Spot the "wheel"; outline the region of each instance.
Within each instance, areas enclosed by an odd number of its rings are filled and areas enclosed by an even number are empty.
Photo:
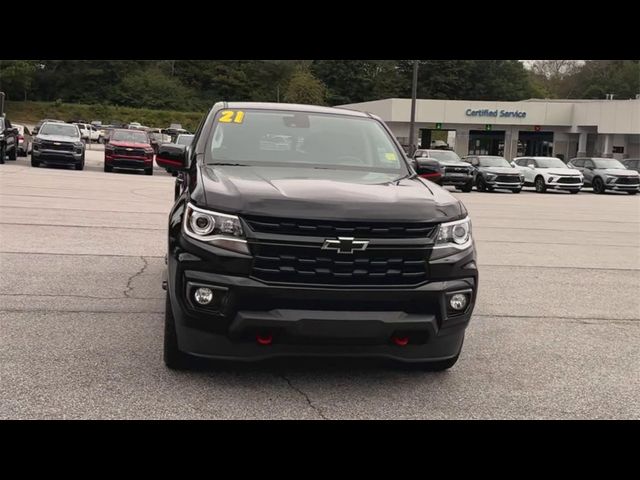
[[[31,160],[31,166],[34,167],[38,167],[40,166],[40,162],[32,157]]]
[[[193,363],[193,358],[189,355],[179,350],[175,325],[175,320],[172,311],[169,292],[166,293],[165,312],[164,345],[164,363],[168,368],[176,370],[182,370],[190,368]]]
[[[76,164],[75,165],[75,170],[83,170],[84,168],[84,158],[80,163]]]
[[[541,176],[536,177],[536,178],[534,183],[536,192],[540,193],[544,193],[547,190],[545,181],[543,177]]]
[[[105,163],[104,166],[104,172],[105,172],[109,173],[113,171],[113,167]]]
[[[26,157],[27,155],[27,154],[26,150],[18,150],[18,156],[22,157]]]
[[[464,192],[471,192],[473,187],[473,182],[471,181],[468,182],[460,188]]]
[[[486,182],[484,180],[481,176],[478,176],[476,186],[478,191],[483,192],[487,190]]]
[[[580,190],[570,190],[571,195],[572,194],[575,194],[579,193]]]
[[[522,188],[515,188],[517,189],[512,189],[512,192],[517,194],[521,192]]]
[[[6,147],[4,145],[0,145],[0,164],[4,164],[5,162],[6,151]]]
[[[597,194],[603,194],[605,191],[605,187],[604,183],[602,179],[598,177],[595,177],[592,183],[593,191],[593,192]]]
[[[153,175],[153,168],[148,168],[146,169],[145,170],[145,175]]]
[[[17,146],[14,145],[14,147],[11,152],[8,155],[9,160],[11,160],[15,161],[17,158],[17,150],[18,150]]]

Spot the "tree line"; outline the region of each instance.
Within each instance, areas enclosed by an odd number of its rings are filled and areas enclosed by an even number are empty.
[[[0,60],[0,90],[5,92],[8,100],[57,101],[67,103],[100,104],[144,108],[189,111],[204,111],[219,100],[286,102],[338,105],[395,97],[410,97],[413,60],[403,60],[163,60]],[[638,60],[591,60],[584,62],[568,60],[535,61],[528,66],[517,60],[424,60],[419,62],[418,98],[513,101],[531,98],[602,98],[611,93],[616,99],[633,98],[640,92],[640,64]]]

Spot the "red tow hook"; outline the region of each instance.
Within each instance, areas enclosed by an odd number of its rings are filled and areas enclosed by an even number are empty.
[[[401,337],[395,336],[391,338],[395,344],[399,346],[406,346],[409,342],[409,337]]]
[[[270,334],[266,334],[262,335],[257,333],[256,338],[258,344],[263,345],[269,345],[271,344],[273,340],[273,336]]]

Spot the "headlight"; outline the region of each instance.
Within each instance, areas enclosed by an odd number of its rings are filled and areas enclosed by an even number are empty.
[[[497,175],[492,173],[488,173],[487,175],[486,173],[486,179],[489,180],[494,180],[497,176]]]
[[[615,181],[617,177],[611,176],[606,176],[606,183],[613,183]]]
[[[471,222],[468,216],[465,219],[452,222],[443,223],[439,225],[436,241],[436,246],[452,246],[456,248],[467,248],[471,240]]]
[[[199,208],[189,203],[184,216],[183,229],[185,234],[197,240],[230,250],[242,253],[249,253],[242,226],[238,217]]]

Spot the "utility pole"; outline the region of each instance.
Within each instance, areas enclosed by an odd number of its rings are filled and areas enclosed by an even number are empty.
[[[409,136],[409,155],[412,157],[415,151],[415,114],[417,91],[418,65],[418,61],[414,59],[413,70],[412,91],[410,124],[409,129],[410,129]]]

